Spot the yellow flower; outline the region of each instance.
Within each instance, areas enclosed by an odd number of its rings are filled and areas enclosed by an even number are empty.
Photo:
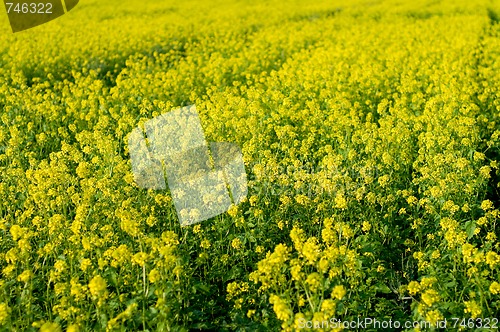
[[[378,182],[382,188],[385,188],[389,183],[390,179],[389,175],[386,174],[386,175],[381,176],[378,180]]]
[[[80,329],[79,325],[75,324],[70,324],[72,325],[69,325],[66,331],[67,332],[79,332],[80,330]]]
[[[57,271],[61,272],[65,270],[66,269],[66,265],[65,261],[61,260],[59,260],[55,262],[54,266]]]
[[[207,249],[211,247],[211,244],[209,240],[207,239],[205,239],[201,241],[200,247],[204,249]]]
[[[234,205],[231,205],[227,211],[228,214],[232,217],[236,217],[238,213],[238,206],[237,206],[233,204]]]
[[[442,256],[441,255],[441,254],[438,249],[437,249],[433,251],[431,255],[431,258],[433,259],[437,259]]]
[[[105,280],[99,275],[93,277],[89,283],[88,286],[90,293],[94,299],[100,298],[105,296],[107,293],[107,284]]]
[[[344,209],[347,208],[348,204],[346,203],[348,203],[344,195],[339,193],[335,197],[335,207],[340,209]]]
[[[428,306],[430,307],[440,299],[439,295],[436,291],[432,289],[428,289],[423,293],[421,297],[423,302]]]
[[[247,313],[247,317],[250,318],[254,315],[256,311],[254,310],[248,310]]]
[[[40,332],[60,332],[62,331],[58,323],[45,322],[40,328]]]
[[[78,165],[78,166],[76,169],[76,173],[79,177],[83,179],[89,177],[89,176],[91,173],[90,166],[87,162],[83,161]]]
[[[10,315],[11,310],[7,304],[5,303],[0,303],[0,323],[5,323],[8,319]]]
[[[85,250],[90,251],[92,247],[91,248],[91,243],[89,239],[90,238],[84,237],[82,239],[82,245]]]
[[[423,277],[420,283],[420,286],[422,290],[427,288],[430,287],[437,282],[437,278],[435,277]]]
[[[86,258],[85,258],[81,260],[80,264],[80,268],[82,271],[86,271],[92,264],[90,259]]]
[[[486,257],[486,262],[490,267],[492,270],[496,265],[500,265],[500,255],[492,251],[490,251],[486,254],[485,259]]]
[[[300,251],[304,256],[307,260],[308,264],[312,265],[316,262],[319,257],[321,251],[319,246],[315,237],[311,237],[305,243]]]
[[[493,203],[489,200],[485,200],[483,201],[482,201],[481,205],[481,209],[485,211],[489,210],[493,208]]]
[[[236,250],[240,250],[243,244],[239,238],[236,238],[232,240],[231,244],[232,248]]]
[[[273,309],[276,314],[277,318],[282,321],[287,321],[291,318],[293,317],[293,313],[288,304],[285,300],[277,295],[271,295],[269,301],[273,305]]]
[[[133,255],[132,260],[133,263],[139,265],[139,266],[143,266],[147,260],[148,258],[148,254],[144,252],[140,252]]]
[[[466,301],[464,302],[465,306],[464,313],[470,313],[472,318],[475,318],[480,317],[480,316],[482,312],[481,308],[479,306],[476,301],[472,300],[470,301]]]
[[[492,294],[497,295],[495,294],[500,294],[500,283],[499,283],[495,281],[493,282],[492,282],[489,288],[489,290]]]
[[[338,285],[334,287],[331,295],[333,299],[334,298],[340,300],[347,294],[346,290],[343,285]]]
[[[14,225],[10,228],[10,232],[14,241],[16,241],[20,238],[22,237],[25,232],[25,230],[18,225]]]
[[[295,201],[299,204],[301,205],[305,205],[309,203],[310,200],[309,199],[307,196],[300,194],[295,197]]]
[[[477,251],[477,249],[472,245],[468,243],[467,243],[462,246],[463,261],[466,262],[472,262],[473,260],[473,256]]]
[[[414,295],[418,293],[420,289],[420,286],[418,282],[416,281],[411,281],[408,285],[408,290],[411,295]]]
[[[299,307],[303,307],[306,303],[305,299],[301,296],[299,296],[299,298],[297,302],[297,303]]]
[[[254,195],[249,198],[249,202],[251,206],[255,206],[258,200],[258,197]]]
[[[7,277],[12,277],[16,268],[16,266],[12,264],[8,264],[2,271],[2,273]]]
[[[236,282],[232,282],[228,284],[226,289],[227,293],[226,299],[228,300],[239,295],[239,290],[238,283]]]
[[[488,179],[492,176],[490,174],[491,172],[491,168],[488,166],[482,166],[479,171],[481,176],[487,179]]]
[[[476,151],[474,151],[473,157],[475,161],[480,161],[484,160],[485,156],[484,154]]]
[[[496,235],[492,232],[488,232],[486,238],[487,241],[495,241],[497,239]]]
[[[413,255],[414,258],[420,261],[423,260],[424,256],[424,253],[422,252],[415,252]]]
[[[302,268],[300,264],[299,264],[297,260],[293,266],[292,266],[290,270],[292,278],[292,280],[294,280],[299,281],[301,278],[301,268]]]
[[[302,229],[295,226],[294,226],[291,231],[290,233],[290,237],[292,241],[294,244],[295,249],[300,252],[302,248],[305,235],[304,231]]]
[[[151,227],[153,227],[157,222],[158,221],[157,218],[152,215],[151,215],[147,218],[146,223],[147,225]]]
[[[318,290],[321,285],[322,279],[318,272],[314,272],[310,274],[309,274],[306,279],[306,284],[308,284],[312,292],[316,292],[316,290]]]
[[[462,209],[461,207],[462,211],[466,213],[470,211],[470,208],[468,203],[465,203],[462,207]]]
[[[427,321],[429,322],[434,326],[436,326],[436,323],[443,320],[443,317],[439,310],[432,310],[427,312],[426,316],[425,316]]]
[[[477,221],[476,224],[479,226],[483,226],[487,224],[488,220],[487,218],[483,216],[484,217],[480,217]],[[475,228],[478,229],[480,228]]]
[[[322,301],[321,307],[321,311],[325,313],[325,314],[329,316],[333,316],[335,313],[336,305],[335,301],[334,301],[330,299],[326,299]]]
[[[82,285],[79,283],[77,278],[72,278],[70,282],[70,294],[75,297],[76,300],[78,301],[83,300],[83,299],[85,295],[86,287]]]
[[[29,270],[25,270],[18,276],[17,280],[21,282],[27,282],[33,277],[33,273]]]
[[[119,321],[124,320],[131,317],[134,312],[137,308],[137,303],[133,303],[127,306],[126,310],[122,312],[115,317],[108,321],[107,329],[110,330],[114,329],[118,327]]]
[[[407,203],[410,205],[415,205],[418,201],[418,199],[414,196],[409,196],[407,199]]]
[[[148,277],[149,281],[152,283],[154,283],[161,279],[161,273],[156,269],[152,269],[149,274]]]

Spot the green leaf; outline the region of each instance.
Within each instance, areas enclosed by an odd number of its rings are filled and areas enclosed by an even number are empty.
[[[455,280],[454,280],[452,281],[451,281],[445,284],[446,287],[451,288],[456,286],[456,284],[457,284]]]
[[[378,285],[377,283],[375,287],[378,292],[384,293],[386,294],[391,293],[391,292],[390,288],[386,285],[382,283],[379,283]]]
[[[465,230],[469,240],[471,238],[473,237],[476,226],[475,221],[471,220],[465,223]]]
[[[202,293],[209,294],[210,292],[210,287],[207,285],[203,283],[196,283],[193,287],[193,289],[196,291],[201,291]]]

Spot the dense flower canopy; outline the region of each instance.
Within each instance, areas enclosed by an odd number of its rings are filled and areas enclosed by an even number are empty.
[[[62,17],[39,27],[13,34],[5,16],[0,22],[0,321],[1,330],[82,331],[156,331],[206,329],[295,330],[305,322],[349,321],[361,317],[434,323],[455,317],[465,318],[455,328],[469,329],[468,323],[497,316],[500,311],[500,199],[498,181],[500,150],[500,3],[491,0],[385,1],[259,1],[159,1],[87,0]],[[180,227],[169,190],[143,190],[134,183],[127,143],[130,132],[150,119],[174,109],[195,103],[208,141],[232,142],[241,147],[248,177],[248,199],[221,215],[191,226]],[[317,329],[332,330],[339,326],[323,325]]]

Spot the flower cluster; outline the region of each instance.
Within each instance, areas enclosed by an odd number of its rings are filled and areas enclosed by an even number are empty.
[[[304,321],[352,320],[363,317],[437,321],[442,319],[492,317],[500,311],[499,175],[500,143],[500,7],[489,0],[421,2],[392,0],[369,2],[364,0],[256,1],[183,2],[169,0],[145,4],[132,1],[89,3],[50,23],[16,34],[2,30],[0,48],[0,329],[53,331],[192,330],[295,330]],[[180,227],[171,195],[186,194],[179,191],[141,189],[134,183],[126,135],[155,116],[195,103],[208,141],[232,141],[241,147],[248,176],[248,198],[223,214],[196,225]]]

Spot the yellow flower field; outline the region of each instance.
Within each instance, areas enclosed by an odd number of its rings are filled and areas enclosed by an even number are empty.
[[[473,330],[481,327],[500,328],[500,185],[500,4],[498,0],[355,1],[325,0],[106,1],[82,0],[71,12],[47,24],[13,34],[5,13],[0,14],[0,331],[244,331],[347,330],[345,323],[363,318],[402,323],[393,330],[432,330],[446,319],[449,330]],[[208,141],[231,142],[241,146],[248,180],[248,198],[225,213],[194,225],[181,228],[169,190],[148,190],[137,187],[131,169],[127,137],[134,128],[159,115],[195,103]],[[384,330],[372,324],[362,330]]]

